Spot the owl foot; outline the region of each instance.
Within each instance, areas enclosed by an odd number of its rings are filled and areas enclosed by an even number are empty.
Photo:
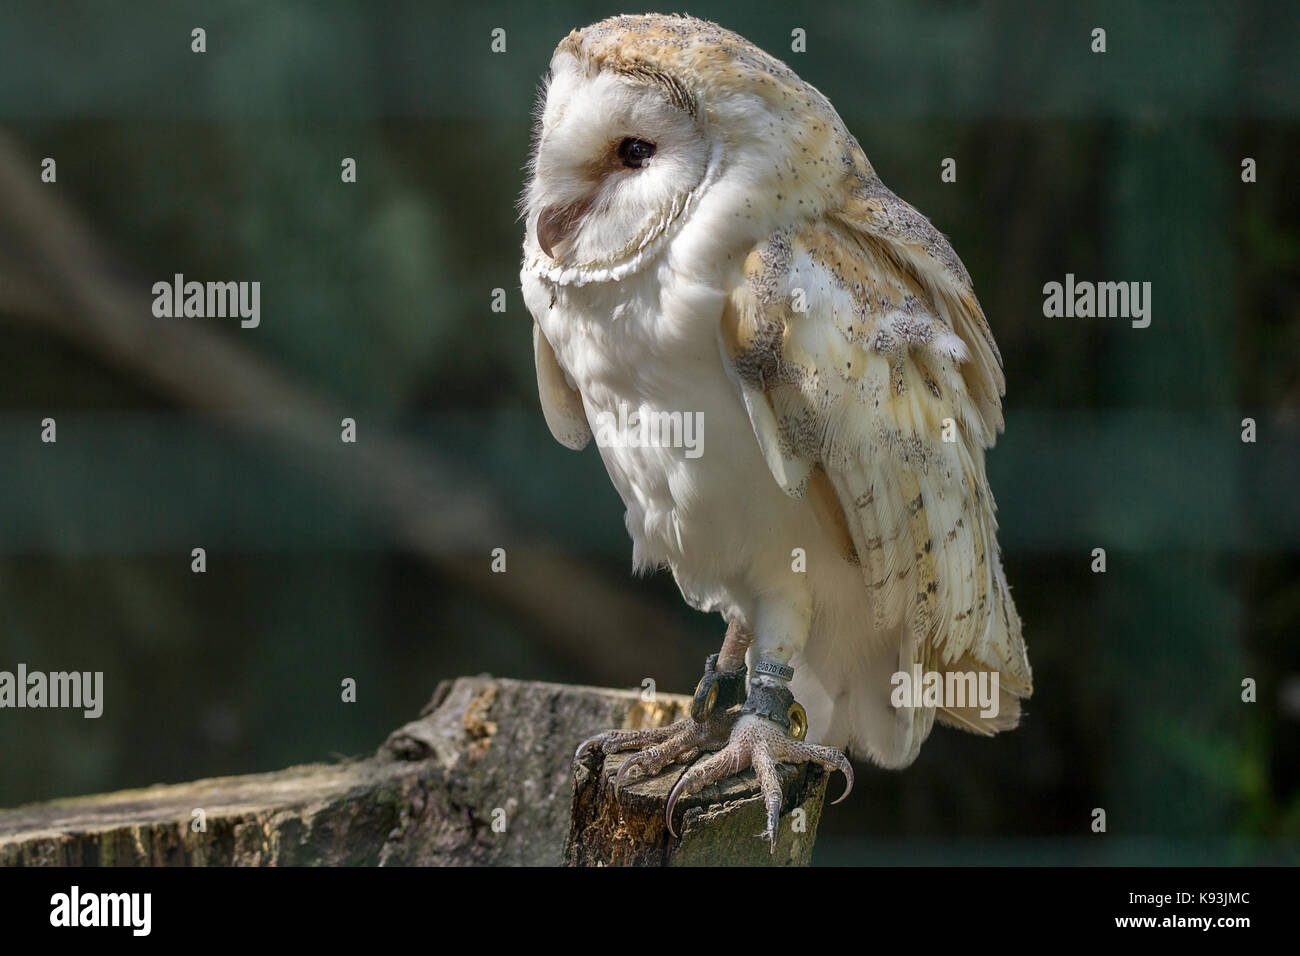
[[[734,671],[717,671],[718,657],[715,653],[706,660],[705,673],[698,685],[691,706],[691,715],[665,727],[645,730],[614,730],[592,736],[579,745],[574,760],[579,760],[595,748],[607,754],[637,749],[620,767],[614,782],[615,795],[628,772],[639,770],[644,776],[654,776],[672,764],[690,761],[702,751],[718,750],[725,745],[740,714],[734,707],[745,700],[746,671],[743,666]]]
[[[775,768],[778,762],[795,763],[814,762],[830,771],[840,770],[846,777],[845,792],[833,803],[839,803],[850,794],[853,784],[852,766],[844,754],[836,749],[802,742],[807,730],[806,715],[783,683],[760,677],[751,682],[748,700],[731,729],[729,740],[724,748],[695,764],[681,777],[668,798],[666,809],[667,827],[673,836],[677,835],[673,825],[673,809],[679,797],[695,793],[707,786],[752,766],[759,782],[766,808],[766,830],[760,835],[768,838],[774,854],[783,791]]]

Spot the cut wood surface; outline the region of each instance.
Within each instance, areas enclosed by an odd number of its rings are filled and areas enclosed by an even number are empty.
[[[656,777],[625,782],[616,800],[613,795],[612,783],[625,754],[591,758],[577,773],[572,824],[565,850],[565,862],[570,865],[776,866],[809,865],[828,778],[820,767],[780,765],[778,769],[785,789],[782,813],[775,846],[759,835],[765,828],[765,810],[751,769],[679,800],[674,810],[675,839],[667,831],[665,811],[669,793],[686,768],[678,765]]]
[[[575,766],[572,752],[585,736],[614,727],[650,727],[680,718],[689,699],[660,693],[652,703],[633,692],[482,677],[443,682],[419,718],[394,732],[375,754],[364,758],[53,801],[0,812],[0,865],[656,865],[805,864],[809,862],[827,780],[820,770],[783,768],[787,790],[776,854],[756,835],[763,829],[762,808],[751,771],[680,801],[674,817],[681,839],[670,839],[663,822],[665,797],[683,768],[675,768],[657,779],[633,781],[614,802],[609,784],[622,756],[591,756]]]

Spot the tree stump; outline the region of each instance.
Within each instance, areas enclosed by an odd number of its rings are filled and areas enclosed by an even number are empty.
[[[588,757],[577,769],[571,828],[564,853],[567,865],[776,866],[808,866],[829,778],[820,766],[779,765],[784,797],[775,846],[760,836],[766,825],[765,810],[752,769],[679,799],[674,811],[675,838],[668,833],[665,814],[668,795],[687,767],[673,767],[657,777],[626,782],[615,799],[612,782],[626,754]]]
[[[787,807],[805,811],[805,833],[792,830],[792,813],[783,818],[776,857],[756,835],[762,828],[762,809],[750,773],[679,802],[680,840],[668,840],[662,821],[664,801],[681,768],[657,780],[633,782],[625,791],[621,814],[608,795],[610,776],[621,758],[607,759],[600,775],[573,763],[573,752],[584,737],[614,727],[657,726],[684,714],[688,698],[660,694],[655,703],[642,702],[638,693],[483,677],[444,681],[418,719],[395,731],[374,755],[335,763],[300,766],[271,773],[219,778],[47,802],[0,812],[0,865],[487,865],[808,863],[827,778],[818,771],[787,768]],[[710,798],[722,799],[719,807],[705,807]]]

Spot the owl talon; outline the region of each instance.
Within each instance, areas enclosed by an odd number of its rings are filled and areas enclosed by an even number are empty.
[[[574,762],[580,762],[596,749],[608,754],[631,750],[638,751],[626,759],[618,769],[613,786],[616,799],[627,773],[639,769],[647,776],[654,776],[672,764],[690,762],[703,750],[714,751],[726,744],[732,727],[740,714],[731,709],[746,699],[747,671],[743,665],[732,671],[717,671],[718,653],[706,658],[705,672],[698,685],[691,706],[691,715],[668,726],[644,730],[613,730],[593,735],[582,742],[575,751]],[[743,644],[739,653],[743,659]]]
[[[724,745],[739,713],[716,710],[704,721],[700,722],[690,716],[665,727],[650,730],[610,731],[590,737],[579,746],[575,760],[579,760],[597,749],[607,754],[636,750],[620,766],[614,778],[613,789],[616,798],[628,775],[634,771],[640,771],[642,776],[653,777],[673,764],[691,761],[703,750],[716,750]]]
[[[587,738],[581,742],[574,754],[574,761],[578,762],[591,753],[597,750],[607,754],[660,743],[672,736],[674,725],[645,730],[614,730],[598,733]]]
[[[771,853],[775,853],[783,791],[777,771],[777,763],[815,763],[832,772],[838,770],[846,776],[846,791],[834,802],[839,803],[852,791],[853,771],[850,763],[843,753],[832,748],[810,744],[789,736],[789,728],[756,712],[744,712],[734,726],[727,745],[721,750],[694,764],[679,780],[670,793],[665,810],[665,817],[669,833],[674,837],[679,836],[673,824],[673,812],[678,800],[749,767],[753,768],[759,783],[766,811],[766,828],[760,836],[768,838]],[[751,683],[751,699],[757,697],[759,706],[765,705],[764,693],[753,694],[760,682]]]

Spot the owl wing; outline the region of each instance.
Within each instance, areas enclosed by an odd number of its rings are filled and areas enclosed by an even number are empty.
[[[744,264],[745,282],[727,298],[720,330],[720,346],[774,479],[793,497],[804,498],[847,560],[859,565],[871,595],[876,632],[905,623],[911,646],[901,648],[900,662],[920,663],[925,670],[998,670],[1004,700],[1014,705],[1006,723],[981,721],[971,710],[939,712],[944,721],[986,734],[1015,725],[1019,698],[1031,695],[1032,681],[1019,620],[1000,566],[994,504],[985,476],[984,452],[1001,428],[1002,363],[964,269],[944,238],[915,210],[882,188],[855,196],[854,204],[821,222],[772,236],[749,254]]]
[[[579,393],[571,386],[539,324],[535,320],[533,330],[535,364],[539,395],[545,420],[554,438],[563,445],[574,450],[582,450],[593,437]]]

